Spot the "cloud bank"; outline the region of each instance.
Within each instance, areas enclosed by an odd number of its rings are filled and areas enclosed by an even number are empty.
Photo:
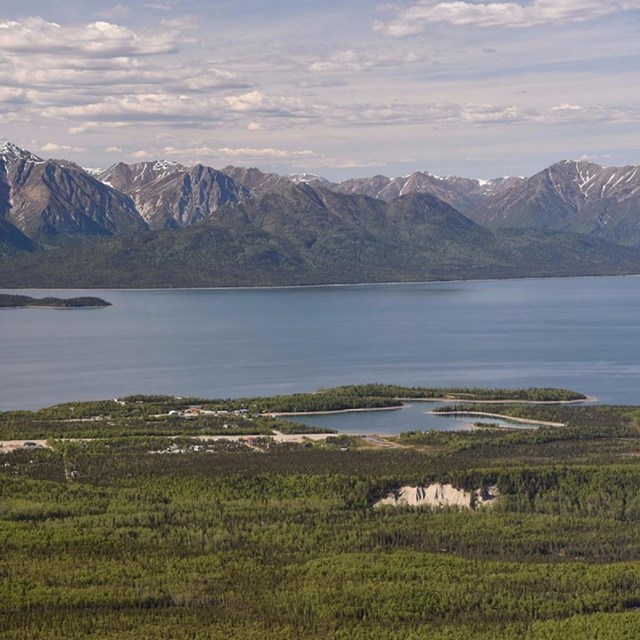
[[[544,25],[559,25],[597,20],[613,14],[640,9],[640,0],[535,0],[527,4],[514,2],[501,2],[479,3],[461,1],[445,2],[435,2],[427,0],[421,0],[406,8],[399,10],[394,18],[387,22],[378,21],[373,24],[375,30],[394,37],[402,37],[420,33],[427,29],[430,23],[447,23],[458,26],[523,28]]]

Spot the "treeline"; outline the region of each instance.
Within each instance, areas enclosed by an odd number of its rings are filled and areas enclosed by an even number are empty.
[[[25,418],[10,414],[0,417],[0,440],[28,439],[113,438],[151,436],[198,435],[274,435],[275,431],[287,434],[326,433],[334,433],[333,430],[321,427],[312,427],[296,422],[264,416],[251,417],[233,416],[199,416],[186,419],[177,417],[146,418],[142,417],[85,419],[76,421],[33,419],[32,415]]]
[[[357,397],[379,397],[396,398],[435,399],[484,400],[515,400],[541,402],[562,402],[580,400],[585,400],[586,396],[578,392],[564,389],[548,388],[505,389],[457,387],[434,388],[426,387],[410,387],[375,383],[373,384],[351,385],[325,389],[321,391],[323,394],[352,396]]]
[[[236,401],[237,404],[249,406],[251,410],[255,410],[262,413],[293,413],[339,411],[358,409],[399,408],[403,405],[399,400],[390,397],[364,396],[341,394],[335,394],[330,393],[318,393],[296,394],[285,396],[278,396],[270,398],[255,398]]]
[[[455,404],[438,407],[433,410],[438,413],[457,412],[481,412],[547,422],[561,423],[571,427],[600,427],[614,429],[625,427],[631,432],[639,431],[640,425],[640,414],[638,407],[621,405],[533,405],[499,404],[484,403],[480,406],[473,404]]]

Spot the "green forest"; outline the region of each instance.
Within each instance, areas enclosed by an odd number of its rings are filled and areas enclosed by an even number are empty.
[[[229,400],[143,396],[59,405],[39,411],[0,412],[0,545],[0,640],[89,638],[93,640],[318,639],[541,640],[636,639],[640,631],[640,407],[558,403],[585,397],[565,390],[423,390],[386,385],[362,385],[276,398]],[[305,436],[312,429],[266,414],[331,406],[365,407],[405,397],[447,397],[460,401],[484,398],[488,404],[452,404],[456,410],[479,410],[557,423],[565,426],[512,430],[492,428],[491,422],[469,432],[409,431],[393,438],[331,435],[315,440]],[[494,485],[501,495],[492,506],[473,509],[375,506],[376,501],[403,487],[447,482],[462,490]],[[300,433],[297,442],[277,440],[284,431]],[[31,442],[10,448],[9,440],[46,440],[46,446]],[[489,403],[516,399],[523,403]]]

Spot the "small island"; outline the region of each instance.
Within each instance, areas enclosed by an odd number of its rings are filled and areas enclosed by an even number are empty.
[[[98,297],[78,297],[65,299],[53,297],[35,298],[24,295],[0,294],[0,308],[18,308],[37,307],[62,309],[75,308],[98,308],[110,306],[112,304]]]

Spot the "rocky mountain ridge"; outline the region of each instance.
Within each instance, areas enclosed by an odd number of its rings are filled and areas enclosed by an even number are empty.
[[[408,193],[428,193],[436,196],[466,215],[473,211],[487,200],[512,186],[519,184],[524,179],[516,177],[498,178],[490,180],[471,179],[454,176],[441,177],[425,172],[415,172],[407,176],[392,178],[380,175],[369,178],[352,179],[332,186],[339,193],[361,194],[388,201]]]
[[[589,162],[564,160],[549,167],[520,183],[511,185],[482,204],[470,217],[489,228],[525,228],[575,232],[608,239],[622,244],[632,245],[640,243],[640,166],[606,167]]]
[[[237,202],[250,198],[250,191],[237,183],[225,173],[200,164],[189,167],[165,161],[154,161],[130,165],[119,163],[106,170],[98,176],[101,181],[114,187],[132,198],[139,213],[151,229],[174,228],[189,226],[207,218],[221,206],[227,203]]]
[[[388,202],[363,195],[340,194],[326,188],[288,182],[258,198],[222,205],[213,216],[181,229],[162,229],[110,237],[61,249],[56,249],[0,261],[0,281],[6,287],[67,287],[71,288],[260,286],[547,276],[640,273],[640,247],[625,247],[585,235],[530,230],[492,230],[482,227],[433,195],[416,193],[403,195]]]
[[[640,245],[640,166],[606,167],[583,161],[561,161],[528,178],[512,177],[481,180],[452,176],[442,177],[419,171],[403,177],[390,178],[380,175],[334,183],[314,174],[282,175],[251,168],[228,166],[220,170],[203,165],[188,166],[164,160],[128,164],[120,162],[103,171],[87,171],[67,160],[46,160],[9,142],[0,149],[0,254],[10,254],[72,244],[92,238],[128,235],[152,230],[186,228],[213,220],[229,222],[229,210],[240,211],[267,226],[280,196],[287,192],[287,204],[277,216],[279,226],[308,227],[307,215],[318,215],[300,204],[292,205],[291,187],[310,188],[316,198],[341,211],[349,210],[353,219],[360,219],[359,231],[364,237],[379,230],[379,218],[375,202],[388,203],[412,194],[427,194],[486,228],[576,233],[624,245]],[[313,237],[304,235],[304,242],[313,244]]]
[[[12,226],[36,245],[43,247],[56,246],[91,237],[108,236],[123,233],[133,233],[145,230],[148,226],[137,211],[133,202],[128,196],[104,184],[72,162],[61,160],[47,160],[7,142],[0,150],[0,216],[7,230],[6,238],[14,234]]]

